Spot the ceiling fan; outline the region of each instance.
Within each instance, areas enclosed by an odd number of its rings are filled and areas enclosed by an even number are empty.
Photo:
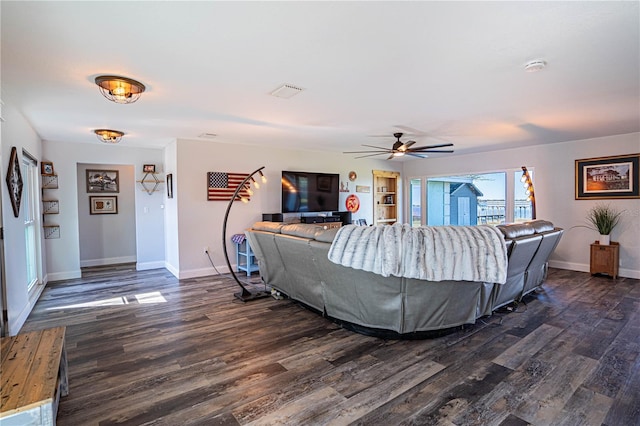
[[[354,158],[361,158],[379,155],[385,155],[389,154],[387,160],[406,155],[422,158],[426,158],[428,153],[451,153],[455,151],[451,150],[442,150],[438,148],[453,146],[453,143],[447,143],[432,145],[413,147],[416,142],[412,140],[402,143],[400,139],[404,134],[399,132],[392,135],[396,138],[396,141],[391,148],[387,148],[363,144],[363,146],[376,149],[375,150],[342,152],[346,154],[366,154]]]

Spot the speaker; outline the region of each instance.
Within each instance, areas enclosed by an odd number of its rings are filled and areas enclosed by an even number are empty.
[[[283,214],[281,213],[271,213],[269,214],[262,214],[262,221],[275,222],[283,222]]]
[[[335,217],[339,217],[343,225],[351,224],[352,222],[352,213],[347,211],[345,212],[332,212],[332,216]]]
[[[302,217],[301,218],[301,222],[307,224],[319,223],[323,223],[325,222],[324,217],[318,216],[304,216]]]
[[[341,218],[336,216],[328,216],[324,218],[325,223],[326,222],[341,222]]]

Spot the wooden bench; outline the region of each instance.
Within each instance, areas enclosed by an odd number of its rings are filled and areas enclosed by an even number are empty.
[[[1,384],[0,393],[0,422],[3,426],[18,425],[55,425],[59,398],[68,394],[67,363],[65,345],[65,326],[37,331],[29,332],[10,337],[2,337],[0,348],[1,361],[0,372]]]

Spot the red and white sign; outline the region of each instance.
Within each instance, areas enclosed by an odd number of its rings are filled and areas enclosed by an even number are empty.
[[[349,212],[354,213],[358,211],[360,206],[360,202],[358,197],[356,195],[352,194],[347,197],[346,202],[346,208]]]

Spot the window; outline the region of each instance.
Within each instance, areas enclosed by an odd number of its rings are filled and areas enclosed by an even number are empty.
[[[24,220],[26,255],[26,272],[27,280],[26,284],[29,291],[39,282],[40,270],[41,247],[40,242],[40,213],[38,208],[40,200],[38,188],[38,175],[37,162],[27,153],[23,150],[23,168],[22,172],[24,181],[23,192]]]
[[[487,224],[494,225],[531,219],[531,208],[520,179],[522,173],[520,169],[512,169],[505,171],[499,171],[488,173],[452,175],[440,177],[418,178],[414,177],[409,179],[411,219],[411,226],[417,226],[425,224],[432,226],[445,225],[468,225]]]
[[[422,222],[422,193],[421,189],[422,187],[422,183],[421,179],[411,179],[410,182],[410,192],[409,190],[410,197],[409,197],[411,217],[410,223],[412,227],[420,226]]]

